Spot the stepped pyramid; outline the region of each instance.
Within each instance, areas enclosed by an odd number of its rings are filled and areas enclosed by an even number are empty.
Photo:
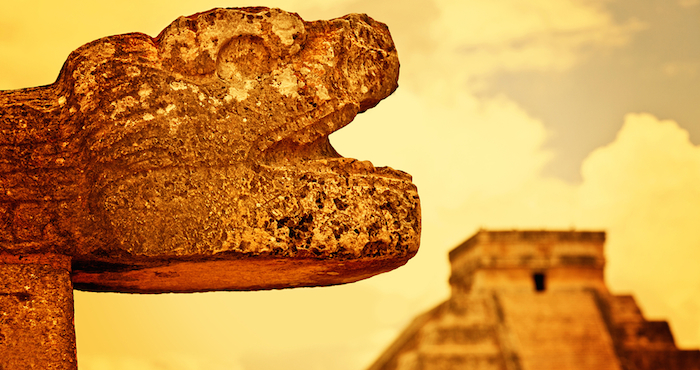
[[[458,369],[507,370],[700,370],[700,350],[678,350],[667,322],[646,320],[631,295],[611,295],[604,282],[604,232],[574,231],[493,231],[481,230],[449,253],[452,271],[450,282],[452,293],[450,299],[431,310],[417,317],[368,370],[454,370]]]

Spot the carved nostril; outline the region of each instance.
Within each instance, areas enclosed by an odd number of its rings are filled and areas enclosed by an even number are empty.
[[[275,61],[265,44],[263,39],[259,37],[250,35],[236,36],[228,42],[220,51],[217,57],[217,63],[216,70],[217,74],[221,79],[229,81],[252,79],[268,74],[273,68]]]
[[[365,14],[351,14],[343,18],[350,21],[353,26],[352,28],[356,39],[362,44],[372,49],[379,49],[390,52],[396,49],[390,35],[388,28],[385,24],[376,21]]]

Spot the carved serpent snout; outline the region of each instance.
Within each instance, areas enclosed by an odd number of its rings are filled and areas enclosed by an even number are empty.
[[[328,141],[329,134],[349,123],[356,114],[372,107],[396,89],[399,65],[396,51],[386,26],[363,15],[352,15],[328,21],[304,22],[295,14],[268,8],[217,9],[176,20],[154,39],[139,33],[104,38],[83,46],[70,55],[54,85],[0,93],[0,248],[9,253],[59,253],[73,257],[74,282],[78,288],[99,290],[168,291],[263,288],[319,284],[319,277],[293,284],[288,276],[243,282],[234,276],[214,281],[198,278],[193,271],[206,265],[223,276],[244,258],[258,256],[265,272],[288,258],[335,261],[323,268],[324,284],[351,281],[397,267],[417,252],[420,230],[420,210],[415,187],[405,173],[338,156]],[[345,261],[372,261],[350,268]],[[346,269],[356,269],[351,277],[343,276]]]

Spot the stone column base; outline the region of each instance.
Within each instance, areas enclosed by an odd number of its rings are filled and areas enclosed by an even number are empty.
[[[76,370],[77,366],[74,323],[73,292],[70,276],[70,258],[62,256],[38,255],[21,256],[7,255],[0,255],[0,370],[34,369],[49,370]]]

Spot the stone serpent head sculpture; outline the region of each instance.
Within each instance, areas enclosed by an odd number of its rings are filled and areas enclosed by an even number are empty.
[[[45,253],[71,257],[73,283],[77,289],[132,292],[179,292],[217,290],[243,290],[338,284],[359,280],[402,265],[417,252],[420,234],[420,207],[416,189],[406,173],[339,156],[328,141],[328,135],[349,123],[357,114],[371,108],[397,88],[399,61],[388,27],[364,15],[350,15],[328,21],[305,22],[296,14],[265,8],[217,9],[177,19],[155,38],[139,33],[111,36],[86,44],[69,55],[55,84],[0,93],[0,253],[18,256]]]

